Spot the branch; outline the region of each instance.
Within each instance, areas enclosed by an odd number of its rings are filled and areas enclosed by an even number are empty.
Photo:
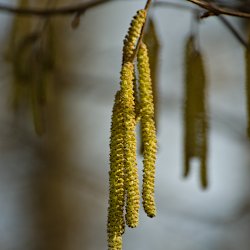
[[[187,0],[187,1],[195,4],[199,6],[208,11],[208,13],[212,13],[215,15],[221,15],[221,14],[233,16],[245,18],[250,18],[250,13],[238,11],[230,8],[222,7],[219,6],[214,3],[207,2],[203,0]],[[203,16],[205,17],[209,16],[208,14],[207,16]]]
[[[88,9],[96,6],[114,0],[99,0],[93,1],[93,0],[88,3],[84,3],[72,6],[59,7],[46,9],[40,8],[20,8],[0,3],[0,11],[7,12],[12,14],[27,15],[40,16],[45,17],[59,15],[70,15],[76,13],[82,13]],[[242,12],[231,8],[221,7],[213,3],[208,2],[204,0],[185,0],[197,5],[208,11],[208,13],[213,13],[214,15],[218,15],[222,14],[246,18],[250,18],[250,13],[246,12]],[[186,8],[186,7],[180,5],[176,3],[166,3],[166,4]],[[156,2],[155,5],[164,5],[165,3],[162,1],[158,1],[159,3]]]
[[[82,13],[86,11],[86,10],[101,4],[106,3],[114,0],[99,0],[93,1],[93,0],[88,3],[84,3],[72,6],[69,6],[61,7],[44,9],[40,8],[20,8],[7,5],[3,4],[0,4],[0,11],[8,12],[9,13],[14,14],[25,15],[40,16],[45,17],[59,15],[70,15],[76,13]]]

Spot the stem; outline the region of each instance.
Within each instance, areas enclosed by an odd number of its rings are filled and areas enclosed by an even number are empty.
[[[144,9],[148,12],[148,10],[152,2],[152,0],[147,0],[147,2]]]

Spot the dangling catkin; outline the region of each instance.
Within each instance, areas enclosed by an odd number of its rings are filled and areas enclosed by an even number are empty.
[[[185,50],[185,88],[184,111],[184,123],[185,127],[184,132],[184,169],[183,173],[184,177],[187,177],[190,173],[190,162],[193,154],[194,156],[195,154],[195,137],[194,124],[193,126],[194,119],[192,119],[191,115],[193,110],[191,100],[196,97],[194,95],[192,98],[192,92],[191,88],[193,79],[193,63],[192,65],[193,58],[192,58],[194,47],[194,39],[191,35],[186,41]]]
[[[138,124],[140,120],[140,103],[138,93],[138,89],[137,82],[136,73],[134,69],[134,73],[133,78],[134,76],[133,83],[134,98],[135,106],[135,114],[136,124]]]
[[[141,32],[141,30],[145,22],[146,18],[146,12],[143,8],[142,10],[137,11],[137,13],[133,18],[133,19],[131,22],[130,27],[126,36],[124,40],[123,53],[123,63],[130,61],[134,53],[134,50],[136,46],[137,41],[140,36]]]
[[[208,187],[207,164],[207,159],[208,129],[208,121],[207,117],[206,98],[206,79],[203,59],[200,51],[197,52],[197,57],[195,61],[195,69],[200,73],[197,73],[197,85],[199,82],[199,87],[196,86],[195,90],[193,91],[196,91],[196,100],[197,100],[196,104],[197,110],[196,122],[196,126],[197,132],[196,130],[197,155],[199,157],[200,161],[200,184],[203,189],[205,189]]]
[[[143,154],[144,158],[143,163],[144,167],[143,172],[143,188],[142,192],[143,202],[143,206],[145,211],[149,217],[153,217],[156,215],[156,211],[154,195],[155,168],[156,160],[156,156],[157,146],[155,125],[154,118],[154,108],[153,99],[152,84],[150,75],[150,71],[148,55],[146,45],[142,43],[139,50],[137,61],[138,59],[139,82],[139,89],[141,109],[140,113],[141,115],[142,136],[143,150]]]
[[[139,186],[138,173],[136,159],[136,143],[135,128],[136,124],[135,117],[135,108],[133,88],[133,79],[134,67],[132,63],[128,62],[123,64],[121,74],[121,95],[123,112],[125,133],[124,138],[125,167],[125,176],[126,200],[126,222],[129,227],[136,227],[138,223],[139,215],[139,204],[140,200],[139,193]]]
[[[135,132],[136,124],[143,117],[142,121],[144,149],[144,162],[143,191],[142,193],[144,209],[149,217],[155,216],[156,211],[155,207],[154,194],[155,163],[156,157],[156,140],[154,118],[154,110],[152,88],[147,51],[144,44],[140,47],[138,58],[138,65],[140,88],[137,87],[136,72],[134,66],[134,58],[137,52],[137,43],[141,35],[142,29],[146,19],[146,10],[139,10],[131,23],[128,33],[124,39],[123,56],[121,73],[120,90],[117,92],[113,109],[111,129],[110,152],[110,170],[109,174],[110,184],[107,232],[108,230],[108,244],[109,250],[122,250],[122,235],[125,229],[125,221],[128,226],[133,228],[138,225],[139,218],[140,196],[138,172],[136,158],[136,136]],[[125,217],[123,211],[126,210]],[[137,92],[139,89],[139,96]]]
[[[207,134],[208,126],[206,104],[206,81],[204,65],[202,55],[195,46],[195,41],[193,36],[190,36],[187,40],[185,51],[185,88],[184,111],[184,123],[185,127],[184,132],[184,177],[188,176],[190,172],[190,162],[192,158],[198,158],[200,162],[200,182],[203,189],[207,187],[208,183],[207,178]]]
[[[158,83],[159,85],[158,76],[160,48],[160,45],[159,38],[157,33],[156,26],[154,19],[150,18],[149,17],[148,23],[145,30],[144,36],[143,36],[145,44],[147,45],[148,51],[148,55],[150,64],[150,68],[152,84],[153,95],[154,107],[154,118],[156,129],[157,131],[158,109]]]
[[[115,250],[122,249],[122,235],[124,232],[125,225],[124,216],[124,208],[125,198],[124,179],[124,127],[123,112],[121,104],[121,95],[119,90],[115,97],[115,101],[113,109],[112,118],[111,130],[110,147],[110,164],[109,181],[110,191],[109,197],[108,220],[107,230],[108,232],[108,245],[110,250]]]

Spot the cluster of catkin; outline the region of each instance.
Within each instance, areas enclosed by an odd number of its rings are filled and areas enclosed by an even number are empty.
[[[147,49],[146,45],[142,41],[137,54],[137,69],[135,69],[134,56],[136,50],[136,46],[146,19],[146,10],[139,10],[133,19],[127,34],[124,40],[123,57],[120,81],[120,89],[116,93],[112,116],[110,146],[110,170],[109,175],[110,187],[107,230],[108,236],[108,250],[117,250],[122,249],[122,235],[125,230],[125,224],[133,228],[137,226],[139,218],[140,196],[138,173],[136,157],[136,125],[140,120],[142,131],[143,155],[143,173],[142,197],[144,210],[149,217],[154,217],[156,213],[154,194],[155,164],[156,160],[156,151],[157,147],[155,126],[154,119],[154,111],[152,87]],[[137,86],[136,75],[137,73],[139,86]]]
[[[7,58],[12,67],[13,73],[11,94],[10,98],[12,107],[16,113],[22,111],[24,107],[30,112],[33,122],[34,130],[40,137],[46,130],[47,113],[49,97],[53,95],[51,94],[52,86],[52,80],[55,68],[55,35],[53,23],[49,20],[32,20],[32,19],[20,16],[16,16],[13,20],[13,22],[8,43]],[[18,7],[23,8],[30,7],[30,1],[26,0],[18,0]]]

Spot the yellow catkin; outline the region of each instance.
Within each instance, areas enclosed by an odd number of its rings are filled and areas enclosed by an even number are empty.
[[[126,36],[124,40],[123,53],[123,63],[130,61],[134,53],[134,50],[136,46],[137,41],[141,33],[141,30],[145,22],[146,18],[146,11],[143,9],[136,12],[138,13],[134,16],[132,21],[131,22],[130,27]]]
[[[108,250],[122,250],[122,237],[120,233],[115,232],[111,234],[109,234],[108,246]]]
[[[133,81],[134,67],[132,63],[128,62],[123,64],[121,74],[121,95],[123,112],[125,133],[124,138],[125,167],[125,176],[126,198],[126,222],[129,227],[135,227],[138,225],[139,215],[139,206],[140,202],[138,173],[136,159],[136,141],[135,128],[136,124],[135,117],[135,105],[134,100]]]
[[[143,150],[143,156],[144,158],[143,163],[144,167],[143,172],[143,188],[142,193],[144,210],[149,217],[154,217],[156,214],[156,209],[154,195],[155,169],[157,145],[155,124],[154,119],[154,108],[153,99],[152,84],[150,75],[150,71],[148,54],[146,45],[142,43],[139,50],[138,55],[138,61],[139,83],[139,89],[141,109],[140,113],[141,115],[142,138]]]
[[[110,147],[110,163],[109,180],[110,184],[109,197],[108,220],[107,230],[108,232],[108,245],[110,250],[115,250],[122,249],[122,235],[124,232],[125,225],[124,214],[125,192],[124,183],[124,126],[123,112],[121,104],[121,96],[119,90],[116,95],[113,109],[112,118],[111,130]]]
[[[156,27],[154,20],[155,19],[149,18],[147,27],[144,34],[144,41],[147,46],[150,65],[151,76],[152,82],[153,95],[154,105],[154,117],[156,128],[157,130],[158,110],[158,83],[159,85],[158,76],[159,62],[160,48],[160,44]]]
[[[134,69],[134,73],[133,86],[134,95],[135,109],[135,114],[136,124],[138,124],[140,120],[140,101],[139,103],[138,89],[137,82],[136,73]]]
[[[188,176],[190,172],[190,162],[192,158],[198,158],[200,162],[200,182],[203,189],[207,188],[208,184],[207,175],[207,148],[208,140],[207,136],[208,130],[208,125],[206,103],[206,81],[204,65],[202,55],[195,46],[195,41],[193,36],[190,36],[187,41],[185,50],[185,83],[184,116],[184,123],[185,127],[184,132],[184,153],[185,157],[184,168],[184,177]]]

